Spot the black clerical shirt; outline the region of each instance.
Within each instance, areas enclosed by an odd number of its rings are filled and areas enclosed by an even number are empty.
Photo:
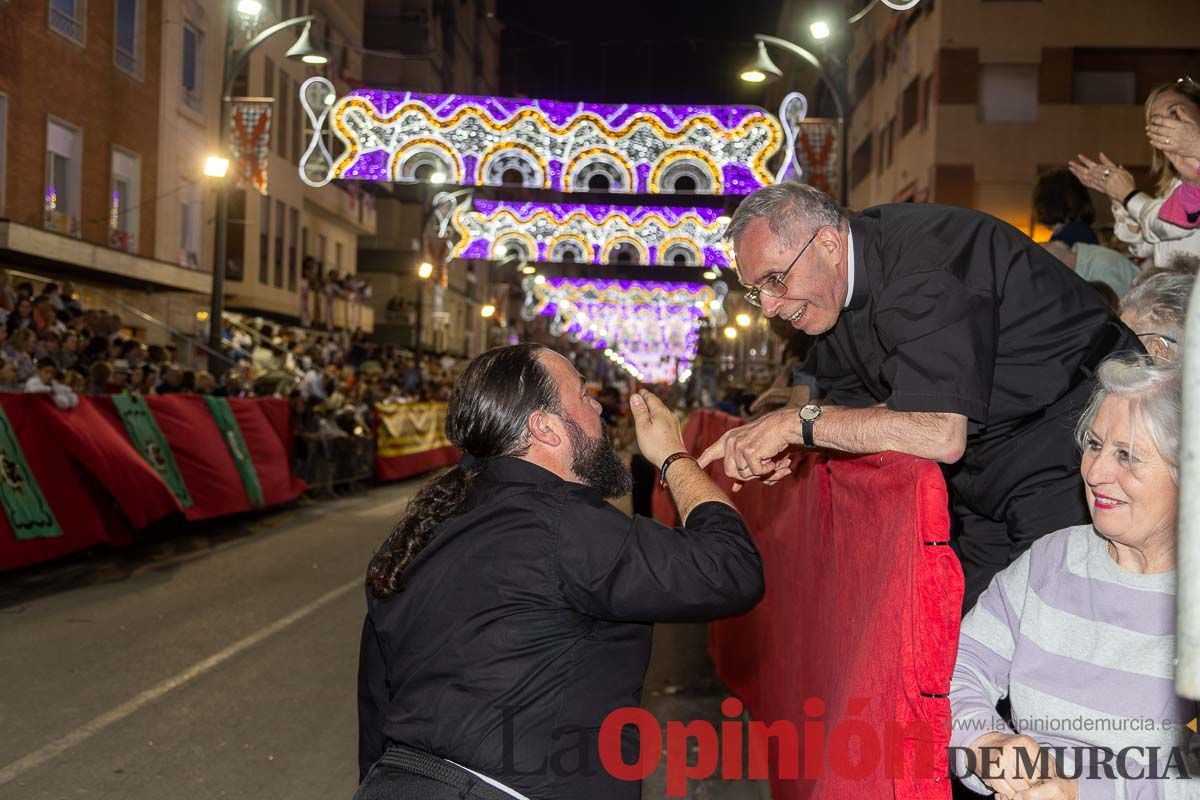
[[[492,459],[471,489],[465,510],[441,525],[435,538],[404,572],[405,590],[381,602],[369,594],[359,667],[360,771],[363,776],[389,743],[398,743],[445,758],[495,779],[535,800],[638,800],[641,785],[611,778],[600,763],[596,738],[606,716],[618,707],[638,706],[650,652],[653,622],[704,621],[748,611],[764,593],[761,560],[738,512],[719,502],[704,503],[691,511],[683,527],[673,529],[645,517],[629,518],[587,487],[564,480],[522,459]],[[623,747],[626,764],[636,759],[637,738],[627,727]]]

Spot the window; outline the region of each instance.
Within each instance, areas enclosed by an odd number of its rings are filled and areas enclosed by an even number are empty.
[[[319,233],[318,238],[318,250],[317,259],[321,270],[326,269],[327,243],[327,239],[325,235]]]
[[[299,211],[293,207],[289,212],[289,239],[287,273],[287,291],[296,291],[297,285],[297,255],[299,230]]]
[[[919,94],[920,78],[913,78],[905,89],[902,96],[901,136],[906,135],[917,124],[919,113]]]
[[[51,29],[81,45],[84,43],[85,23],[85,0],[50,0],[49,11],[49,24]]]
[[[342,271],[343,267],[343,244],[340,242],[335,242],[335,268],[341,277],[346,277]]]
[[[7,120],[7,96],[0,93],[0,215],[4,213],[5,201],[6,167],[6,142]]]
[[[288,159],[287,147],[288,143],[289,115],[289,78],[281,66],[279,73],[279,97],[275,105],[276,118],[274,122],[276,151],[283,158]]]
[[[185,22],[183,26],[182,78],[183,100],[188,107],[198,111],[201,107],[201,97],[203,73],[203,34],[189,23]]]
[[[1084,105],[1136,105],[1136,73],[1132,71],[1088,70],[1076,70],[1073,76],[1073,99],[1075,104]]]
[[[225,276],[227,280],[238,281],[244,280],[244,269],[247,223],[246,216],[248,191],[242,189],[229,191],[228,206],[228,220],[226,250]]]
[[[111,164],[109,222],[109,246],[130,253],[136,252],[140,198],[140,158],[135,154],[115,148],[112,152]]]
[[[179,266],[191,269],[199,269],[200,242],[203,207],[199,187],[193,182],[185,180],[181,182],[180,197],[180,239]]]
[[[273,285],[277,288],[283,288],[283,272],[285,219],[286,207],[282,201],[276,199],[276,213],[274,221],[274,258]]]
[[[1032,123],[1037,121],[1038,111],[1038,65],[1014,64],[980,64],[979,69],[979,121],[986,123]]]
[[[269,233],[271,209],[271,197],[263,195],[260,201],[259,224],[259,264],[258,277],[259,283],[266,285],[269,281]]]
[[[267,57],[264,64],[263,79],[263,86],[262,97],[274,97],[274,79],[275,69],[273,61]]]
[[[141,12],[139,0],[115,0],[114,61],[117,67],[136,77],[141,77]]]
[[[75,237],[80,235],[79,219],[80,209],[81,142],[83,134],[77,129],[50,119],[47,130],[47,150],[44,207],[44,225],[49,229]]]

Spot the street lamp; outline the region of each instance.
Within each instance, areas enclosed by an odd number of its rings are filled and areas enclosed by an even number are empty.
[[[845,69],[841,68],[831,75],[829,69],[811,52],[797,44],[777,37],[756,33],[758,53],[755,63],[741,72],[741,78],[747,82],[760,83],[782,78],[782,71],[774,64],[764,46],[770,44],[795,55],[818,70],[819,76],[833,97],[837,113],[839,154],[839,203],[846,206],[848,194],[848,144],[845,133],[846,123],[846,106],[848,98]]]
[[[239,49],[233,49],[236,33],[235,17],[240,16],[244,25],[254,23],[262,9],[260,0],[237,0],[236,13],[228,13],[218,124],[218,151],[228,167],[228,119],[233,85],[245,66],[252,52],[271,37],[289,28],[301,25],[305,26],[301,35],[286,54],[288,58],[315,65],[325,64],[328,60],[311,42],[311,24],[317,18],[313,15],[300,16],[280,22],[261,31]],[[214,258],[213,280],[209,319],[209,340],[210,358],[217,358],[221,351],[223,322],[224,284],[226,264],[228,228],[228,182],[224,180],[218,190],[216,214],[216,238]]]
[[[208,156],[203,169],[204,176],[220,179],[225,177],[227,173],[229,165],[229,159],[221,156]]]
[[[814,39],[819,40],[823,40],[827,38],[831,35],[831,30],[829,24],[823,20],[816,20],[810,26],[810,31]]]

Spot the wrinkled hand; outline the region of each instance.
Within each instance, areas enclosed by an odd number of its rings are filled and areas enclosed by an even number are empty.
[[[750,413],[756,414],[762,411],[769,410],[786,405],[791,401],[791,387],[774,387],[760,394],[750,406]]]
[[[631,395],[630,402],[638,445],[642,455],[658,468],[668,456],[686,449],[683,443],[679,422],[675,415],[657,396],[646,390],[641,390]]]
[[[1041,795],[1027,795],[1026,792],[1043,784],[1054,777],[1054,759],[1046,759],[1052,774],[1029,776],[1025,767],[1026,762],[1033,764],[1037,769],[1040,745],[1030,736],[998,733],[991,733],[978,738],[971,746],[976,753],[976,772],[982,782],[999,796],[1007,799],[1032,797],[1036,800],[1043,800]],[[985,747],[993,753],[999,749],[998,763],[985,768],[996,777],[984,777],[986,758],[984,751]],[[1050,794],[1045,799],[1058,798],[1058,795]],[[1018,751],[1024,751],[1026,755],[1022,759]]]
[[[1187,110],[1179,106],[1177,112],[1182,119],[1174,119],[1159,115],[1152,116],[1146,128],[1147,137],[1150,144],[1157,149],[1187,157],[1200,158],[1200,123],[1188,114]]]
[[[1078,800],[1078,781],[1073,779],[1052,778],[1015,794],[1015,800]]]
[[[1068,167],[1071,173],[1089,188],[1103,193],[1119,203],[1132,191],[1136,188],[1132,175],[1129,171],[1111,161],[1105,154],[1101,153],[1097,162],[1081,154],[1077,157],[1079,161],[1070,161]]]
[[[786,408],[767,414],[759,419],[726,432],[721,438],[702,453],[698,463],[702,468],[723,459],[725,474],[729,477],[742,482],[761,479],[768,485],[773,485],[790,473],[791,458],[776,458],[792,444],[785,434],[794,424],[795,411]],[[740,490],[741,485],[735,482],[734,491]]]

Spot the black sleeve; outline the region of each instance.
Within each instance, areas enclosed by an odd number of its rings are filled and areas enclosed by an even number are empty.
[[[693,510],[681,528],[670,528],[648,517],[636,516],[632,519],[590,491],[573,489],[565,500],[559,522],[556,558],[560,589],[568,603],[581,612],[603,619],[646,622],[682,622],[705,621],[746,612],[761,599],[764,589],[761,558],[739,513],[727,505],[716,502],[704,503]]]
[[[384,750],[383,717],[389,695],[387,687],[386,670],[382,651],[371,616],[368,614],[365,619],[361,637],[358,676],[359,757],[359,783],[363,780],[373,764],[382,756]]]
[[[981,425],[987,422],[997,346],[997,303],[993,293],[967,287],[955,272],[939,269],[905,275],[885,288],[876,307],[875,326],[889,351],[881,370],[892,390],[886,405],[895,411],[958,413]]]
[[[824,340],[813,347],[803,367],[804,371],[816,376],[817,390],[814,397],[835,405],[853,408],[860,408],[874,405],[879,401],[872,397],[857,374],[850,368],[843,365],[838,357],[835,346],[832,341]]]

